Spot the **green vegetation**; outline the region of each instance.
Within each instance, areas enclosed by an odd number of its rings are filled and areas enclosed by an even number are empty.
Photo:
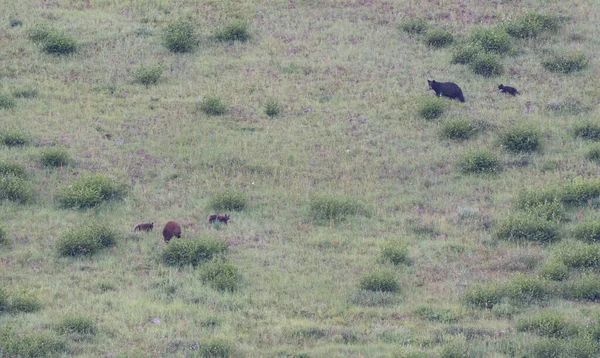
[[[444,112],[446,108],[446,104],[445,100],[439,97],[433,98],[427,98],[421,101],[419,112],[419,116],[427,120],[431,120],[439,118]]]
[[[456,64],[468,64],[474,61],[477,57],[481,50],[476,46],[470,43],[466,44],[457,45],[453,50],[451,63]]]
[[[559,227],[555,222],[549,221],[545,218],[531,213],[520,213],[506,217],[504,221],[499,226],[495,236],[499,239],[518,242],[531,241],[543,243],[550,243],[559,240]]]
[[[119,184],[109,177],[102,175],[94,175],[92,176],[83,176],[76,179],[68,186],[63,188],[57,195],[57,200],[62,206],[67,208],[82,209],[94,207],[107,200],[117,200],[122,198],[126,194],[123,185]]]
[[[505,29],[510,36],[517,38],[534,38],[546,32],[556,32],[562,26],[560,17],[555,15],[538,13],[534,11],[529,11],[524,15],[516,19],[505,24]]]
[[[310,214],[313,219],[319,221],[339,220],[351,215],[362,214],[366,214],[364,207],[355,199],[347,196],[330,194],[320,194],[312,197],[310,203]]]
[[[529,125],[519,125],[507,129],[500,134],[500,142],[504,148],[512,152],[530,152],[538,150],[541,145],[541,133],[538,129]]]
[[[500,54],[504,54],[511,51],[511,46],[509,36],[506,32],[500,29],[481,28],[474,33],[471,38],[471,42],[475,44],[482,49],[487,52],[491,52]]]
[[[227,111],[227,107],[221,98],[215,95],[209,95],[204,97],[202,101],[197,105],[197,109],[210,116],[219,116],[224,115]]]
[[[576,124],[573,130],[574,137],[580,137],[584,139],[596,141],[600,141],[600,124],[596,122],[584,121],[584,122]]]
[[[103,248],[108,248],[116,245],[118,238],[118,234],[108,226],[96,223],[88,225],[84,225],[66,232],[57,240],[56,248],[59,255],[64,256],[69,256],[92,255]]]
[[[193,51],[197,47],[199,40],[196,31],[196,26],[191,19],[181,18],[168,23],[163,30],[162,37],[164,46],[170,51],[176,53],[184,53]]]
[[[72,163],[72,159],[69,153],[65,148],[57,147],[51,147],[45,149],[40,152],[39,160],[42,165],[46,167],[59,167],[63,166],[68,165]]]
[[[214,192],[211,197],[209,205],[210,207],[218,212],[233,211],[241,211],[245,209],[248,202],[248,196],[246,192],[239,190],[231,189],[226,190],[222,190]]]
[[[466,153],[458,160],[457,165],[460,171],[466,174],[497,173],[500,169],[500,163],[498,157],[492,152],[486,149],[480,150],[472,150]]]
[[[396,292],[400,290],[400,286],[397,280],[394,272],[385,269],[381,269],[377,268],[362,275],[360,279],[359,288],[363,290],[371,291],[392,292]]]
[[[504,69],[498,58],[494,55],[485,53],[476,56],[470,63],[470,67],[473,72],[484,77],[492,77],[501,75],[504,73]]]
[[[35,312],[41,310],[42,305],[39,299],[34,295],[28,292],[19,292],[10,296],[9,303],[7,306],[7,311],[15,313],[16,312],[30,313]]]
[[[383,247],[381,251],[381,254],[384,260],[388,261],[395,265],[406,264],[410,263],[409,251],[407,246],[401,242],[393,240],[389,240]]]
[[[202,265],[200,276],[203,282],[208,284],[217,290],[233,292],[238,288],[241,275],[239,271],[235,266],[220,259],[214,259]]]
[[[227,250],[227,246],[224,242],[209,238],[200,238],[192,240],[173,238],[163,250],[161,254],[162,260],[166,265],[173,266],[184,266],[189,265],[196,266],[205,261],[210,259],[215,256],[223,253]],[[223,279],[223,281],[231,280],[231,278],[223,277],[217,277],[216,279]],[[214,270],[220,270],[219,266]],[[222,275],[227,276],[227,272]],[[227,283],[223,283],[225,286]]]
[[[467,119],[451,119],[444,122],[442,126],[441,133],[441,137],[444,138],[454,140],[466,140],[472,138],[477,131],[476,127],[472,122]]]
[[[588,61],[583,53],[579,52],[568,53],[564,52],[556,52],[542,59],[542,66],[548,70],[553,72],[557,72],[567,74],[574,72],[579,71],[583,69],[588,65]]]
[[[0,110],[3,109],[11,109],[15,107],[16,106],[16,102],[15,101],[10,95],[6,94],[0,94]]]
[[[452,33],[446,30],[438,29],[431,29],[425,34],[425,38],[424,40],[426,44],[432,47],[436,48],[440,48],[445,47],[453,43],[454,39]]]
[[[142,65],[135,71],[133,75],[136,82],[144,85],[147,87],[151,85],[156,85],[163,73],[164,69],[164,65],[165,64],[161,63],[154,66],[149,67],[145,67]]]
[[[28,144],[30,140],[29,136],[25,132],[21,130],[8,130],[0,132],[0,138],[2,143],[6,146],[11,147],[15,147],[24,146]]]
[[[271,101],[268,101],[265,107],[265,111],[266,115],[270,117],[274,117],[279,115],[281,111],[281,108],[280,103],[274,100],[269,100]]]
[[[55,55],[67,55],[76,52],[79,44],[71,37],[67,35],[61,30],[48,27],[45,25],[40,25],[29,30],[28,37],[31,41],[41,46],[44,52]]]
[[[399,25],[399,29],[410,34],[422,34],[426,32],[428,28],[428,23],[424,19],[418,18],[412,18],[412,17],[405,20]]]
[[[215,38],[219,41],[224,41],[233,42],[235,41],[246,42],[250,37],[248,29],[248,23],[241,21],[234,21],[228,25],[218,30],[215,34]]]
[[[56,323],[55,329],[58,333],[65,334],[91,335],[95,335],[97,333],[98,329],[96,322],[90,317],[78,314],[70,313],[63,317],[60,321]]]

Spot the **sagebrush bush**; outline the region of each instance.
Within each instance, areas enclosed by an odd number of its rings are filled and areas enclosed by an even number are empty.
[[[210,238],[199,238],[194,240],[182,239],[173,239],[166,245],[161,254],[163,262],[167,265],[172,266],[181,266],[190,265],[195,266],[216,256],[223,253],[227,250],[227,244],[218,240]]]
[[[18,312],[29,313],[38,311],[42,309],[42,304],[40,300],[34,295],[28,292],[18,292],[10,295],[9,300],[8,311],[13,312]]]
[[[25,179],[28,177],[27,173],[24,167],[20,164],[16,162],[0,162],[0,177],[3,176],[14,176],[19,177]]]
[[[407,246],[403,243],[399,241],[395,240],[391,240],[384,244],[381,251],[381,255],[383,259],[390,262],[395,265],[406,264],[410,264],[409,251]]]
[[[136,70],[133,75],[135,82],[145,85],[147,87],[151,85],[156,85],[163,73],[164,69],[164,63],[160,63],[150,67],[146,67],[142,65],[138,68]]]
[[[31,183],[23,177],[12,174],[0,175],[0,200],[8,200],[13,201],[19,203],[26,203],[32,200],[33,196],[33,187]]]
[[[559,260],[553,259],[555,260],[548,260],[544,263],[540,269],[539,273],[542,278],[554,281],[562,281],[568,278],[569,273],[569,269],[564,263]]]
[[[595,144],[589,148],[585,155],[586,159],[587,159],[593,162],[598,163],[600,164],[600,144]]]
[[[118,200],[122,198],[126,192],[123,185],[108,177],[100,174],[83,176],[76,179],[68,186],[59,191],[56,198],[61,206],[68,208],[82,209],[94,207],[107,200]]]
[[[503,29],[481,28],[476,31],[471,37],[471,42],[478,45],[482,49],[487,52],[492,52],[500,54],[508,53],[511,49],[510,39],[508,34]]]
[[[96,223],[83,225],[75,229],[65,232],[57,241],[57,251],[60,256],[68,256],[91,255],[103,248],[107,248],[116,245],[120,235],[106,224]]]
[[[422,100],[419,106],[419,111],[418,109],[419,116],[427,120],[432,120],[440,117],[444,112],[446,108],[446,102],[442,98],[438,97],[432,98],[426,98]]]
[[[465,292],[463,296],[463,301],[469,306],[475,307],[479,308],[490,309],[501,302],[502,298],[502,292],[497,285],[486,283],[488,284],[471,285]]]
[[[23,146],[29,143],[29,136],[21,130],[8,130],[0,133],[0,137],[3,144],[9,147]]]
[[[543,67],[552,72],[557,72],[567,74],[578,71],[583,70],[587,66],[588,62],[585,56],[582,52],[575,52],[571,53],[563,52],[558,52],[549,55],[541,61]]]
[[[59,167],[69,165],[72,161],[71,157],[65,148],[57,147],[49,147],[41,151],[39,155],[39,160],[40,164],[46,167]]]
[[[531,332],[544,337],[565,338],[573,336],[579,333],[579,327],[570,322],[564,314],[548,310],[542,310],[540,311],[522,318],[518,319],[516,327],[518,332]]]
[[[221,257],[210,261],[202,265],[200,275],[201,279],[203,282],[220,291],[226,291],[231,292],[236,291],[239,285],[241,277],[239,269],[232,264],[225,262]]]
[[[314,195],[310,200],[310,215],[314,220],[321,221],[326,221],[342,219],[348,216],[365,213],[364,207],[356,200],[350,197],[342,195],[326,194]]]
[[[560,201],[567,205],[575,206],[587,203],[589,200],[594,199],[600,196],[600,180],[588,180],[580,178],[576,178],[559,188],[557,194]]]
[[[456,64],[469,64],[477,57],[481,50],[480,48],[473,44],[463,44],[455,47],[452,52],[452,58],[451,63]]]
[[[554,32],[561,27],[561,20],[558,16],[538,13],[534,11],[529,11],[520,18],[509,22],[504,25],[506,32],[511,36],[517,38],[534,38],[545,32]]]
[[[577,241],[571,241],[556,247],[553,252],[553,257],[566,265],[566,266],[576,268],[587,268],[591,267],[594,268],[600,266],[600,244],[592,243],[593,244]]]
[[[600,141],[600,123],[589,121],[584,121],[584,122],[576,124],[573,129],[573,133],[575,137],[579,137],[587,140]]]
[[[197,109],[210,116],[218,116],[223,115],[227,113],[227,107],[221,98],[215,95],[208,95],[203,98],[197,106]]]
[[[55,329],[58,333],[63,334],[93,335],[95,335],[97,331],[97,325],[95,321],[90,317],[79,314],[70,313],[66,315],[55,324]]]
[[[396,278],[396,275],[393,271],[385,269],[379,269],[379,268],[366,273],[361,276],[359,284],[359,288],[363,290],[371,291],[392,292],[396,292],[400,290],[400,286]]]
[[[61,31],[56,30],[52,30],[45,39],[41,42],[43,51],[49,54],[58,55],[67,55],[73,53],[77,50],[78,46],[76,41],[72,38],[65,34]]]
[[[591,242],[600,242],[600,222],[592,221],[585,221],[579,223],[575,225],[571,231],[571,237],[581,240]]]
[[[424,19],[418,18],[408,18],[399,25],[399,29],[410,34],[421,34],[426,32],[428,28],[428,23]]]
[[[220,29],[215,32],[214,37],[219,41],[227,41],[232,42],[237,41],[244,42],[248,40],[250,36],[248,29],[248,23],[241,21],[237,20]]]
[[[470,63],[470,67],[473,73],[486,77],[491,77],[498,76],[504,73],[504,68],[495,55],[486,53],[481,53],[474,58]]]
[[[477,131],[477,129],[470,120],[466,119],[459,118],[446,121],[442,124],[441,133],[441,137],[444,138],[454,140],[466,140],[472,137]]]
[[[206,358],[229,358],[235,355],[235,348],[234,344],[228,341],[221,339],[216,338],[212,338],[202,343],[199,349],[199,353],[201,357]]]
[[[496,238],[501,240],[516,241],[516,242],[531,241],[543,243],[550,243],[556,241],[560,238],[558,225],[554,222],[546,220],[531,212],[511,214],[501,223],[495,234]]]
[[[538,150],[541,145],[541,133],[539,129],[533,126],[525,124],[526,125],[518,125],[504,130],[500,135],[500,142],[503,147],[509,151],[514,152],[530,152]]]
[[[426,34],[424,39],[426,44],[433,47],[439,48],[447,46],[451,44],[454,40],[452,33],[448,31],[440,29],[430,29]]]
[[[280,113],[281,109],[280,105],[277,101],[273,100],[271,100],[266,103],[265,110],[266,115],[270,117],[274,117],[278,115]]]
[[[466,174],[497,173],[500,169],[500,162],[497,156],[489,150],[485,149],[477,150],[471,150],[460,157],[457,163],[457,168],[462,172]]]
[[[198,44],[198,37],[196,33],[196,27],[191,19],[185,19],[181,18],[173,21],[166,25],[163,31],[162,36],[163,43],[166,48],[172,52],[179,53],[191,52]]]
[[[563,297],[567,299],[582,300],[597,302],[600,298],[600,278],[595,274],[585,274],[578,280],[570,280],[566,282],[563,288]]]
[[[67,346],[66,342],[61,338],[55,334],[46,331],[24,332],[17,332],[10,327],[0,327],[0,350],[2,354],[8,357],[54,357],[66,354]]]
[[[213,209],[217,211],[241,211],[245,209],[248,202],[248,197],[247,193],[241,190],[233,189],[227,189],[214,192],[211,197],[209,202],[209,206]]]
[[[0,109],[11,109],[15,107],[16,106],[16,102],[15,101],[10,95],[6,94],[0,94]]]

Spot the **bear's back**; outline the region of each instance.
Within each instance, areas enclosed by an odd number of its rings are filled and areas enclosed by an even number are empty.
[[[181,229],[180,225],[176,222],[172,221],[170,221],[165,224],[163,231],[163,236],[166,243],[174,237],[180,238],[181,236]]]

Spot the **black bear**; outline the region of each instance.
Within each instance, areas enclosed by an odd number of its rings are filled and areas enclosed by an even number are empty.
[[[436,96],[443,96],[447,97],[451,99],[458,98],[461,102],[465,102],[465,100],[461,88],[456,84],[452,82],[437,82],[434,80],[428,80],[429,88],[435,91]]]
[[[216,221],[218,221],[226,224],[230,221],[230,217],[229,215],[225,215],[215,214],[209,216],[209,223],[213,223]]]
[[[153,222],[151,223],[144,223],[137,225],[134,229],[134,231],[144,231],[148,232],[153,230],[153,226],[154,224]]]
[[[504,86],[503,84],[500,84],[498,87],[499,90],[504,93],[508,93],[514,96],[515,96],[518,94],[520,94],[516,88],[508,86]]]
[[[173,237],[181,238],[181,229],[180,225],[176,222],[172,221],[170,221],[166,223],[164,227],[163,232],[164,241],[168,243]]]

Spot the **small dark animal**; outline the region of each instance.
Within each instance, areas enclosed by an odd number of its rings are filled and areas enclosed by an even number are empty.
[[[181,238],[181,229],[180,225],[176,222],[172,221],[170,221],[166,223],[164,227],[163,232],[164,241],[168,243],[173,237]]]
[[[153,230],[154,223],[153,222],[151,223],[144,223],[137,225],[134,229],[134,231],[144,231],[148,232]]]
[[[465,101],[461,88],[456,84],[452,82],[437,82],[434,80],[428,80],[429,88],[435,91],[436,96],[443,96],[452,99],[456,98],[462,102],[466,102]]]
[[[209,216],[209,223],[213,223],[216,221],[218,221],[227,224],[230,220],[230,216],[228,215],[223,215],[215,214]]]
[[[503,84],[500,84],[498,87],[499,90],[504,93],[508,93],[514,96],[516,96],[517,94],[521,95],[520,94],[516,88],[508,86],[504,86]]]

